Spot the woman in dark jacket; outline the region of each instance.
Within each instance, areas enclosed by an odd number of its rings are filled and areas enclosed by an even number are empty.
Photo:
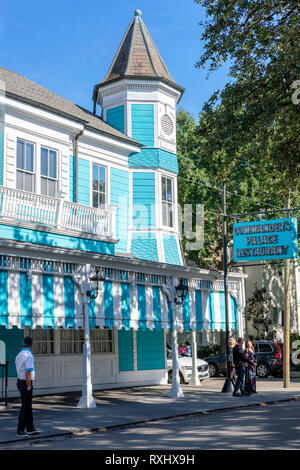
[[[248,365],[246,368],[245,381],[245,389],[247,393],[257,393],[256,390],[256,356],[254,347],[251,341],[247,341],[245,346],[245,350],[247,355],[247,359]]]

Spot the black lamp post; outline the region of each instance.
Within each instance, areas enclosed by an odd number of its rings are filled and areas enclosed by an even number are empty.
[[[99,271],[97,269],[94,274],[90,277],[90,284],[91,290],[87,290],[86,294],[90,299],[94,299],[98,296],[99,290],[100,292],[103,288],[105,278],[104,277],[99,275]]]
[[[227,376],[224,384],[222,390],[223,393],[230,393],[233,391],[233,387],[231,379],[231,365],[229,361],[229,323],[228,300],[227,270],[228,267],[227,262],[227,226],[226,193],[226,183],[224,179],[222,187],[222,201],[223,223],[223,254],[224,276],[224,286],[225,308],[226,330],[226,354],[227,372]]]
[[[180,279],[180,280],[179,284],[175,287],[176,293],[175,303],[180,306],[183,302],[183,300],[186,296],[188,292],[188,285],[187,285],[183,283],[183,279]]]

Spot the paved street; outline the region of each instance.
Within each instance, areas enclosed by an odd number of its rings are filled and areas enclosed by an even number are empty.
[[[282,379],[257,380],[258,394],[242,398],[236,398],[229,394],[220,393],[225,379],[220,377],[205,380],[201,387],[183,386],[184,398],[178,399],[167,398],[169,386],[138,387],[95,391],[94,395],[97,405],[96,409],[85,410],[76,408],[80,393],[43,396],[34,396],[34,414],[36,426],[43,432],[40,436],[21,441],[16,436],[16,426],[19,407],[19,399],[10,399],[8,409],[2,408],[0,415],[0,450],[21,449],[108,449],[160,449],[193,448],[197,449],[282,448],[300,448],[299,421],[300,393],[300,378],[293,378],[289,389],[282,389]]]
[[[249,449],[286,449],[293,450],[300,449],[300,403],[296,402],[262,406],[256,408],[236,409],[199,416],[164,420],[150,424],[129,426],[124,428],[78,437],[68,438],[62,437],[30,442],[18,442],[10,446],[6,446],[7,450],[13,449],[46,450],[88,450],[135,449],[139,450],[146,449],[199,449],[203,450],[224,449],[240,450]]]

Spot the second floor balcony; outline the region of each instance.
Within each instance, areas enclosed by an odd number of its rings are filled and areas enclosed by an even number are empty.
[[[107,205],[103,208],[94,208],[67,201],[63,199],[46,196],[15,189],[0,186],[0,219],[9,221],[12,220],[22,223],[31,223],[59,229],[69,232],[69,231],[96,236],[102,239],[111,239],[115,238],[115,214],[116,206],[112,205]]]

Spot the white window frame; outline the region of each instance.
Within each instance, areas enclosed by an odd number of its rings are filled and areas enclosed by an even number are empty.
[[[59,348],[60,354],[64,356],[70,354],[82,354],[84,341],[84,330],[80,329],[76,330],[71,328],[67,330],[60,329],[59,342]],[[115,348],[115,336],[113,330],[96,328],[94,329],[90,329],[90,336],[91,350],[92,354],[114,354]],[[62,340],[63,331],[68,331],[70,336],[78,336],[78,338],[72,338],[66,340],[71,346],[70,351],[62,352],[63,348],[62,347],[63,338]],[[106,331],[111,331],[110,339],[101,338],[105,335],[102,333]],[[111,345],[112,346],[107,348],[107,345]],[[101,347],[96,347],[96,344]]]
[[[32,349],[34,354],[38,356],[42,356],[44,355],[49,356],[53,356],[55,353],[55,344],[56,340],[55,335],[55,331],[53,328],[49,328],[45,329],[41,328],[30,329],[29,327],[25,326],[24,331],[24,337],[29,336],[33,338],[33,344]]]
[[[59,351],[61,355],[76,354],[82,354],[83,350],[84,340],[84,329],[77,329],[79,330],[71,328],[67,329],[59,329]],[[70,337],[65,339],[62,337],[65,335]],[[64,352],[63,350],[65,345],[66,349]],[[69,344],[70,348],[67,347]]]
[[[165,174],[161,174],[160,181],[160,194],[159,194],[161,210],[161,221],[162,227],[166,228],[166,229],[174,231],[176,226],[175,202],[175,189],[174,178],[170,177],[170,176]],[[170,203],[167,201],[163,200],[163,193],[162,195],[163,187],[163,178],[164,178],[171,181],[172,198],[172,202]],[[167,204],[172,207],[173,223],[173,225],[166,225],[164,222],[164,204]],[[168,218],[169,216],[169,210],[168,212]]]
[[[81,355],[83,351],[84,337],[84,330],[70,328],[66,330],[62,328],[57,329],[49,328],[45,329],[41,328],[30,329],[27,325],[24,329],[24,337],[29,336],[33,338],[33,353],[37,356],[47,356],[51,357],[55,355],[67,356],[68,355]],[[92,354],[102,355],[115,354],[116,348],[116,339],[114,330],[106,329],[94,328],[96,329],[90,329],[90,334],[91,350]],[[62,353],[63,347],[63,336],[64,332],[68,332],[70,338],[64,341],[72,346]],[[104,332],[110,331],[110,338],[105,338]],[[43,336],[47,339],[42,338]]]
[[[93,354],[114,354],[115,350],[115,338],[114,331],[115,330],[106,328],[100,329],[101,328],[90,329],[90,332],[91,350]],[[110,332],[110,339],[105,338],[104,332]],[[96,345],[101,347],[99,352],[99,347],[96,348]],[[110,345],[112,346],[110,347],[106,347]]]
[[[56,182],[56,189],[55,194],[54,196],[44,195],[46,197],[57,197],[60,189],[59,186],[59,153],[58,149],[53,148],[47,145],[41,144],[40,143],[39,150],[39,174],[38,178],[39,182],[39,194],[43,195],[42,194],[42,182],[42,178]],[[42,175],[41,170],[41,169],[42,148],[46,149],[49,151],[47,152],[52,151],[56,153],[56,178],[51,177]]]
[[[108,166],[101,163],[93,160],[92,162],[91,160],[90,171],[90,180],[91,182],[90,187],[91,185],[90,194],[90,203],[91,207],[95,207],[93,205],[93,191],[94,193],[93,184],[93,165],[95,165],[103,167],[105,171],[105,193],[104,191],[105,197],[105,204],[101,206],[97,206],[100,207],[98,208],[105,207],[110,203],[109,200],[109,193],[108,189],[109,185],[109,179],[110,173],[109,168]]]
[[[35,193],[36,189],[36,144],[33,142],[29,140],[19,137],[17,137],[16,140],[16,161],[15,159],[16,165],[15,163],[16,181],[15,179],[16,188],[23,191]],[[17,164],[18,150],[18,141],[20,141],[33,145],[33,172],[31,172],[25,169],[22,169],[18,168]],[[33,179],[33,189],[32,191],[28,191],[24,189],[18,188],[17,187],[17,175],[18,171],[23,173],[24,176],[24,174],[28,174],[32,175]]]

